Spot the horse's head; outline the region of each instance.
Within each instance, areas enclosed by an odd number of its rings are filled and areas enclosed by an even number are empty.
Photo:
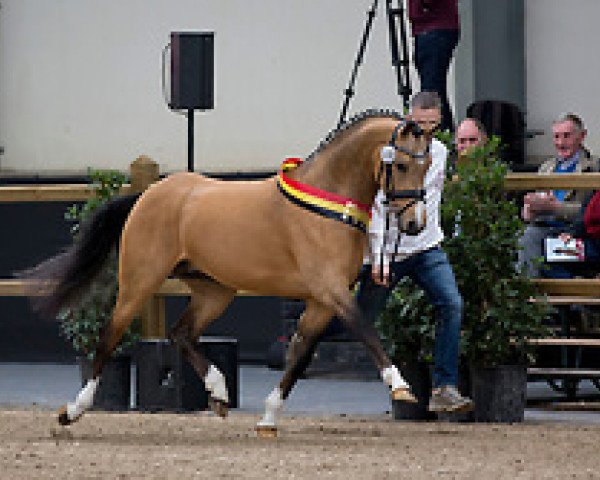
[[[381,161],[378,178],[380,188],[385,196],[385,202],[390,212],[397,214],[399,230],[409,235],[416,235],[424,229],[426,221],[424,179],[431,162],[431,155],[429,149],[431,134],[424,132],[414,121],[406,121],[397,125],[388,144],[381,149]]]

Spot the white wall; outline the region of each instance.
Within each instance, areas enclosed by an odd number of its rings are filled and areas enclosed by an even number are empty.
[[[196,114],[196,169],[204,171],[245,171],[274,169],[287,154],[306,156],[337,122],[343,95],[372,0],[2,0],[0,14],[0,144],[6,148],[0,159],[0,168],[34,172],[80,171],[88,167],[125,169],[138,154],[147,154],[159,162],[163,171],[185,170],[187,163],[187,120],[167,110],[161,92],[161,49],[168,43],[170,31],[215,31],[216,110]],[[381,5],[352,106],[353,112],[372,107],[401,108],[387,42],[387,22]]]
[[[551,121],[564,112],[572,111],[582,116],[588,129],[588,146],[596,155],[600,154],[600,103],[599,99],[600,77],[600,30],[598,24],[600,17],[600,0],[526,0],[527,88],[527,120],[529,129],[544,129],[546,134],[528,143],[528,153],[540,155],[552,153]]]

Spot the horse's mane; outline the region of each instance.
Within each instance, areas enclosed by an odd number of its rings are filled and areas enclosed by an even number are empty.
[[[349,120],[345,121],[342,125],[330,131],[326,136],[305,160],[306,161],[310,161],[317,155],[340,134],[357,124],[367,119],[374,118],[388,117],[397,119],[399,121],[404,119],[404,117],[401,113],[394,110],[386,109],[369,109],[352,116]]]

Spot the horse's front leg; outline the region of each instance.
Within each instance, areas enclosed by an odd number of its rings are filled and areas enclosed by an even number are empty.
[[[291,340],[286,356],[286,369],[279,385],[274,388],[265,400],[265,414],[257,424],[256,431],[259,436],[277,436],[276,415],[281,409],[291,390],[303,373],[311,360],[319,339],[331,318],[334,312],[330,309],[312,300],[308,300],[306,308],[299,322],[297,330]]]
[[[352,332],[367,348],[380,372],[382,378],[391,390],[392,399],[413,403],[418,401],[411,392],[408,384],[401,375],[397,367],[393,365],[382,345],[377,331],[374,325],[370,322],[366,320],[364,316],[351,293],[347,291],[335,291],[327,294],[326,300],[334,308],[337,315]]]

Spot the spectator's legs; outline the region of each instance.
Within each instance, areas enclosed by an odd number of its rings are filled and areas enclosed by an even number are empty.
[[[524,272],[530,277],[535,278],[573,278],[572,268],[567,265],[542,263],[544,252],[543,247],[545,238],[556,236],[560,233],[556,228],[549,226],[541,226],[530,224],[526,228],[524,234],[519,240],[520,250],[518,254],[518,263],[519,267],[524,268]]]
[[[438,247],[415,255],[414,257],[415,264],[411,270],[411,275],[417,284],[421,286],[427,294],[431,302],[435,306],[437,314],[434,354],[433,388],[437,388],[446,385],[457,385],[458,360],[460,343],[460,334],[463,306],[462,298],[458,290],[455,277],[445,252]]]
[[[429,32],[423,33],[415,37],[415,50],[414,54],[416,67],[420,77],[421,85],[421,91],[435,91],[439,94],[442,101],[442,121],[441,128],[454,131],[454,125],[452,113],[449,104],[447,94],[447,75],[451,61],[454,49],[458,43],[459,33],[457,30],[434,30]]]

